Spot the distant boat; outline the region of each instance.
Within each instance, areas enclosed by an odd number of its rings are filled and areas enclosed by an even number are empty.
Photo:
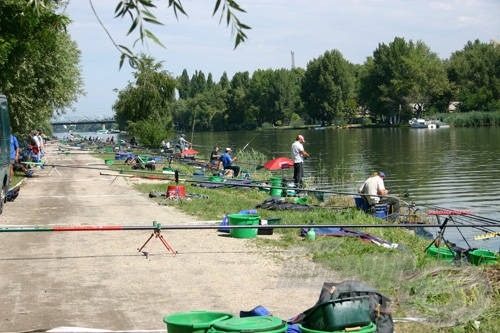
[[[105,129],[100,129],[102,130],[97,130],[96,133],[101,134],[108,134],[109,132],[109,131]]]
[[[420,118],[412,118],[409,122],[411,128],[420,129],[432,129],[445,128],[449,128],[449,124],[443,123],[437,120],[427,120]]]

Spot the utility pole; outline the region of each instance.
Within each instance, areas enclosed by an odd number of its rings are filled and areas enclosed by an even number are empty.
[[[292,49],[291,54],[291,68],[292,70],[295,69],[295,61],[294,56],[294,52]]]

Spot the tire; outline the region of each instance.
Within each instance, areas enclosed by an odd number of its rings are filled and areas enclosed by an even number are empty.
[[[6,202],[7,198],[8,187],[6,184],[2,189],[1,193],[0,194],[0,214],[4,213],[3,212],[4,206]]]

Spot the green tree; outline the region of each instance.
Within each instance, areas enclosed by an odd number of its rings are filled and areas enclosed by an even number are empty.
[[[332,123],[334,119],[343,117],[347,110],[347,104],[353,95],[354,91],[354,80],[353,69],[350,63],[344,59],[341,53],[336,50],[331,51],[327,51],[320,57],[309,62],[306,69],[302,83],[302,90],[301,95],[306,113],[313,119],[319,121],[324,125]]]
[[[255,71],[250,82],[249,93],[249,100],[251,104],[252,117],[256,118],[258,126],[261,126],[264,122],[268,122],[272,124],[283,123],[289,123],[293,113],[299,112],[300,106],[300,81],[301,83],[300,71],[283,69],[275,70],[267,69],[269,70],[259,70]]]
[[[447,64],[448,77],[453,85],[453,95],[454,101],[459,101],[459,111],[495,111],[500,109],[500,48],[499,44],[493,42],[489,43],[483,43],[476,39],[474,42],[468,41],[463,50],[453,53]]]
[[[201,71],[195,71],[190,81],[190,92],[189,96],[194,98],[197,94],[202,93],[206,90],[207,84],[206,78],[204,73]]]
[[[224,72],[219,80],[218,85],[219,85],[221,89],[225,90],[229,90],[230,86],[230,82],[226,72]]]
[[[11,120],[13,128],[16,133],[27,133],[30,129],[41,128],[49,133],[50,127],[49,122],[54,114],[62,114],[76,99],[82,92],[82,81],[78,65],[80,54],[75,43],[70,38],[66,31],[66,26],[71,21],[64,15],[55,14],[58,2],[50,3],[36,11],[24,1],[6,0],[0,3],[0,90],[8,96],[11,106]]]
[[[178,85],[177,83],[177,85],[179,94],[179,98],[184,99],[188,98],[189,97],[190,85],[190,81],[188,73],[186,69],[185,68],[182,72],[181,76],[177,78]]]
[[[372,57],[368,58],[364,66],[360,80],[360,100],[363,105],[367,106],[372,114],[382,116],[382,118],[388,117],[397,122],[400,116],[410,117],[414,115],[421,117],[425,109],[430,107],[441,99],[446,97],[446,93],[449,89],[447,77],[442,63],[435,53],[431,52],[424,43],[411,41],[407,43],[403,38],[396,37],[389,45],[379,44]]]
[[[128,84],[123,90],[119,91],[117,100],[113,106],[115,113],[115,118],[122,130],[129,130],[142,142],[146,141],[150,144],[158,146],[162,140],[155,142],[150,142],[150,139],[144,137],[144,129],[151,126],[155,123],[155,128],[160,124],[163,129],[161,132],[164,139],[172,130],[172,125],[170,108],[174,102],[176,82],[166,71],[162,70],[162,63],[155,63],[153,58],[142,55],[142,57],[137,70],[134,74],[135,82]]]
[[[228,92],[227,111],[225,117],[226,129],[232,129],[255,128],[255,120],[248,117],[250,109],[248,94],[250,82],[249,73],[245,71],[246,72],[239,72],[234,75],[231,81],[230,88]]]

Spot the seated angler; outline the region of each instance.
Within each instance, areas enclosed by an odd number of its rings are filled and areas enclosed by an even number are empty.
[[[358,191],[367,201],[370,206],[373,206],[377,204],[387,204],[391,206],[392,213],[399,213],[400,204],[397,198],[387,196],[389,192],[385,187],[384,183],[385,173],[380,171],[373,174],[365,181]]]
[[[221,155],[220,159],[220,163],[222,163],[223,169],[226,170],[232,170],[234,173],[233,177],[237,177],[238,176],[240,171],[240,167],[238,166],[232,165],[232,161],[233,162],[238,158],[236,157],[232,158],[231,156],[231,152],[232,152],[231,148],[226,148],[224,153]]]

